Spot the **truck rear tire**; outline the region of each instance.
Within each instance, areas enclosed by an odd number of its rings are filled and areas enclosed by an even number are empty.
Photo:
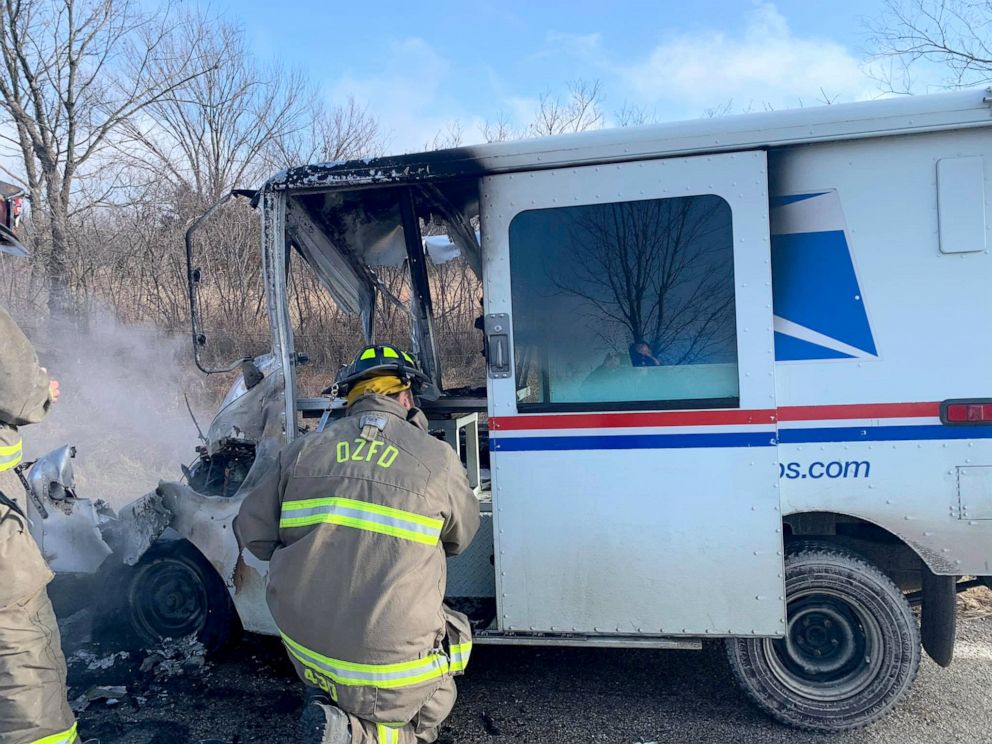
[[[156,543],[134,567],[117,565],[107,579],[108,596],[114,600],[103,605],[96,616],[94,629],[101,636],[130,642],[142,648],[150,648],[166,637],[177,639],[192,635],[202,642],[208,652],[218,652],[237,632],[236,610],[225,586],[215,570],[193,545],[183,540]]]
[[[798,728],[820,732],[838,732],[862,727],[882,717],[906,695],[916,676],[921,654],[920,632],[911,607],[895,584],[880,570],[852,552],[827,544],[803,543],[788,551],[785,560],[787,623],[785,639],[727,639],[728,660],[739,684],[757,705],[780,722]]]

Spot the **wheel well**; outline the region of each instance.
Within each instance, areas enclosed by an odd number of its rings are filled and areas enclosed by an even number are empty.
[[[156,541],[145,553],[137,564],[129,566],[119,562],[107,566],[103,579],[109,599],[97,611],[93,627],[99,634],[145,647],[158,642],[158,636],[185,635],[192,628],[197,628],[198,638],[209,651],[217,650],[240,632],[240,622],[226,586],[214,567],[194,543],[184,538]],[[163,590],[169,601],[163,604],[158,589],[161,585],[154,579],[148,579],[148,572],[157,570],[165,559],[175,560],[192,568],[187,574],[205,594],[185,588],[192,585],[180,574],[177,590]],[[178,597],[179,603],[171,604],[171,597]],[[187,605],[190,612],[184,615]],[[205,598],[201,603],[197,596]]]
[[[898,536],[878,525],[860,518],[832,512],[805,512],[784,516],[783,521],[783,537],[786,542],[812,538],[843,546],[860,554],[883,571],[904,591],[915,591],[921,588],[924,562],[915,550]]]

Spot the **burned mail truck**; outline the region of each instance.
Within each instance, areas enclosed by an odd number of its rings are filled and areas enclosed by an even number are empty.
[[[724,639],[731,667],[748,695],[780,722],[832,732],[865,724],[883,715],[910,690],[923,649],[940,664],[950,664],[954,641],[955,591],[992,575],[992,365],[989,231],[992,190],[992,100],[987,90],[954,93],[578,134],[350,162],[309,165],[282,172],[248,195],[258,208],[271,353],[222,367],[243,371],[213,423],[186,483],[167,483],[129,508],[128,519],[153,526],[132,542],[130,587],[157,582],[157,601],[135,589],[137,621],[155,632],[222,629],[235,612],[247,631],[275,633],[264,602],[265,565],[239,549],[230,527],[243,495],[283,445],[341,414],[342,402],[327,395],[305,397],[296,385],[304,344],[294,337],[286,278],[293,261],[307,264],[339,307],[360,319],[354,345],[373,341],[376,309],[389,302],[409,315],[410,345],[441,394],[424,405],[435,427],[463,454],[486,514],[472,550],[450,563],[449,601],[472,607],[477,643],[699,649],[702,639]],[[485,387],[445,391],[428,272],[437,238],[423,239],[427,225],[473,268],[484,287],[479,339],[485,350]],[[411,291],[396,297],[380,279],[383,266],[405,266]],[[201,272],[189,252],[194,342],[203,350],[196,309]],[[183,538],[142,550],[167,526]],[[489,468],[479,468],[479,421],[488,443]]]

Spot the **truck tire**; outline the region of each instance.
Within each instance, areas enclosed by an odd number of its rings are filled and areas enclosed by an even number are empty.
[[[759,707],[782,723],[809,731],[838,732],[862,727],[882,717],[905,696],[914,681],[921,656],[920,632],[912,611],[903,594],[883,572],[852,552],[831,545],[805,542],[786,552],[785,569],[787,624],[785,639],[727,639],[727,652],[731,668],[740,686]]]
[[[209,653],[219,651],[237,632],[237,616],[227,589],[215,570],[191,543],[184,540],[158,542],[133,567],[116,565],[107,579],[108,595],[115,598],[113,605],[101,608],[95,621],[95,629],[101,636],[124,640],[143,648],[153,646],[165,638],[181,638],[195,634]]]

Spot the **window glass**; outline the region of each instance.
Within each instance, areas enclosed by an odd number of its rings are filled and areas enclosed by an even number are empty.
[[[516,215],[509,228],[514,341],[518,405],[520,411],[712,407],[731,407],[739,405],[731,211],[726,201],[714,195],[684,197],[533,210]]]

